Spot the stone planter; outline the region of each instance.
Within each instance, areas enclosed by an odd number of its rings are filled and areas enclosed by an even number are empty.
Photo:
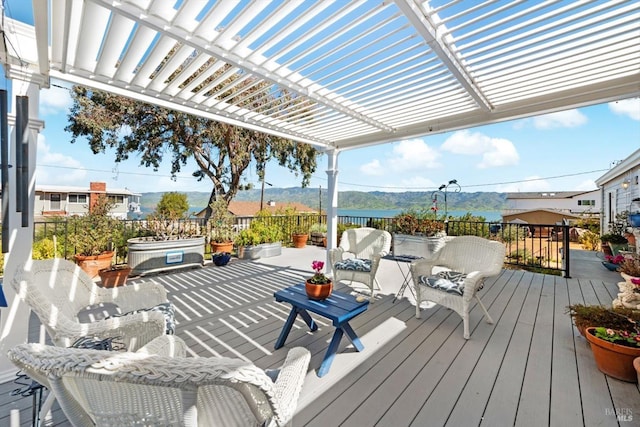
[[[442,247],[445,243],[445,235],[435,236],[425,236],[394,233],[393,236],[393,255],[409,255],[427,258],[429,257]]]
[[[145,237],[129,239],[127,242],[128,246],[128,265],[131,267],[133,275],[141,275],[188,267],[201,267],[204,262],[204,252],[205,238],[202,236],[167,240],[156,241]]]
[[[114,251],[106,251],[99,255],[95,256],[75,255],[75,260],[77,265],[89,275],[92,279],[98,276],[100,270],[105,269],[110,267],[114,256]]]
[[[241,259],[246,259],[253,260],[261,258],[266,258],[281,255],[282,247],[281,242],[276,242],[274,243],[267,243],[251,246],[245,246],[243,250],[238,250],[238,257]]]
[[[327,245],[323,244],[324,239],[326,239],[326,233],[320,232],[312,232],[310,233],[311,239],[311,244],[317,246],[325,246]]]

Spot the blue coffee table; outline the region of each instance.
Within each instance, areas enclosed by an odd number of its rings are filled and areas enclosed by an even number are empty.
[[[293,306],[275,345],[275,349],[281,348],[285,342],[297,316],[300,315],[312,332],[318,329],[317,325],[311,317],[309,311],[331,320],[335,329],[334,333],[317,375],[322,378],[329,370],[339,346],[343,334],[345,334],[357,351],[361,351],[365,348],[348,322],[367,309],[370,300],[358,302],[354,296],[334,290],[330,297],[322,301],[311,300],[307,297],[304,283],[275,292],[274,296],[277,302],[287,302]]]

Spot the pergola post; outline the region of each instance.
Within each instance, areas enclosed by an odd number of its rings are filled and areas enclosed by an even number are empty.
[[[327,195],[328,193],[327,216],[327,254],[326,271],[330,273],[331,269],[329,255],[329,250],[337,247],[339,236],[337,236],[337,230],[338,184],[338,158],[339,150],[333,149],[326,152],[328,160],[327,165],[328,186]]]
[[[35,192],[35,171],[38,134],[44,126],[44,122],[38,119],[39,97],[40,88],[46,84],[42,76],[10,70],[8,75],[11,80],[11,106],[8,120],[10,128],[10,158],[8,204],[9,234],[9,252],[4,255],[4,270],[3,289],[9,306],[0,310],[0,383],[12,380],[17,369],[6,357],[8,349],[27,341],[30,310],[17,296],[10,284],[21,264],[31,259],[34,227],[33,222],[33,215]],[[26,143],[28,147],[28,169],[26,169],[28,193],[24,195],[28,200],[28,220],[25,227],[22,222],[22,213],[18,211],[16,200],[19,184],[17,179],[16,152],[23,147],[19,146]],[[19,95],[28,97],[28,113],[26,136],[17,135],[16,122],[16,99]]]

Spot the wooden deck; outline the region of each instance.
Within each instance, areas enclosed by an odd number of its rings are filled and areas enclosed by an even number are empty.
[[[316,375],[333,331],[325,319],[315,317],[320,329],[311,334],[301,320],[297,321],[284,348],[275,351],[273,347],[289,311],[288,305],[274,302],[273,294],[276,290],[298,283],[310,274],[310,268],[300,269],[287,265],[271,265],[266,259],[262,263],[237,261],[225,267],[209,267],[147,278],[165,285],[177,310],[178,335],[186,341],[191,355],[241,357],[265,368],[276,367],[282,362],[288,349],[294,346],[304,346],[312,352],[311,364],[293,422],[293,426],[476,426],[615,426],[638,425],[640,418],[640,394],[637,385],[609,378],[598,371],[587,343],[575,330],[565,312],[567,305],[579,302],[609,304],[617,292],[616,284],[595,280],[569,279],[514,270],[503,270],[499,276],[487,282],[481,296],[495,322],[492,326],[483,321],[478,306],[471,311],[471,340],[462,339],[461,318],[453,312],[438,306],[426,310],[422,319],[415,319],[414,305],[405,297],[393,303],[393,287],[383,282],[386,292],[364,313],[351,322],[366,348],[356,353],[345,338],[329,373],[320,379]],[[19,408],[22,425],[31,424],[31,399],[8,396],[15,384],[0,385],[0,425],[7,425],[10,409]],[[69,425],[58,408],[47,425]],[[615,413],[633,417],[632,422],[618,421]],[[36,341],[39,333],[36,325],[33,332]],[[397,266],[388,263],[389,273]]]

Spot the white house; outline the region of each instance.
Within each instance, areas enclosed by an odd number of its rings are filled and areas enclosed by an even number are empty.
[[[127,219],[129,213],[140,213],[140,194],[134,193],[127,189],[107,189],[105,183],[99,182],[91,182],[89,187],[77,186],[37,185],[35,190],[34,217],[36,221],[51,217],[62,217],[85,214],[95,198],[102,194],[106,195],[114,204],[110,215],[120,219]]]
[[[606,231],[611,223],[615,222],[616,215],[625,211],[633,210],[639,204],[633,200],[640,197],[640,186],[639,182],[640,168],[640,148],[628,157],[620,162],[606,173],[596,180],[596,184],[600,187],[600,198],[603,207],[601,217],[601,230]]]
[[[600,213],[602,204],[601,201],[600,190],[595,189],[590,191],[522,192],[507,193],[506,203],[507,207],[502,212],[503,217],[525,212],[537,210],[555,211],[573,215],[596,215]]]

